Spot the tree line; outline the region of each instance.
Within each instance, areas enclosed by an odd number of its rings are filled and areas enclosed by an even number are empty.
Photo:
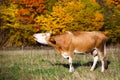
[[[30,46],[36,44],[36,43],[33,38],[33,34],[35,33],[42,32],[49,32],[51,29],[53,35],[61,34],[62,33],[69,30],[70,31],[101,31],[105,33],[108,37],[108,43],[111,44],[119,44],[120,42],[120,1],[118,0],[0,0],[0,46],[3,47],[15,47],[24,45],[25,46]]]

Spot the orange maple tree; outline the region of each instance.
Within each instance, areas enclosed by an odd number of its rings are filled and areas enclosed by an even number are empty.
[[[16,15],[19,21],[22,21],[24,23],[35,23],[35,17],[38,15],[45,13],[47,10],[45,6],[45,1],[47,0],[13,0],[13,3],[19,4],[19,9],[17,14]]]

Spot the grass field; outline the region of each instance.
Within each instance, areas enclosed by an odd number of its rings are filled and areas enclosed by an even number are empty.
[[[28,50],[0,50],[0,80],[120,80],[120,49],[118,48],[109,48],[108,50],[107,48],[108,60],[109,65],[107,71],[106,69],[104,73],[101,73],[101,64],[102,63],[98,62],[96,70],[92,72],[91,73],[90,68],[92,64],[92,57],[90,54],[84,55],[77,55],[76,53],[73,63],[74,67],[75,65],[75,70],[73,73],[69,73],[68,67],[68,60],[63,58],[63,57],[56,53],[56,51],[52,50],[41,50],[43,49],[36,50],[32,49]]]

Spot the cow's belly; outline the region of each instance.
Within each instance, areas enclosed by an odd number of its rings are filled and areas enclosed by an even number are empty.
[[[86,53],[84,51],[74,50],[74,53]]]
[[[67,58],[65,59],[69,58],[69,54],[67,52],[63,52],[61,55],[65,58]],[[87,52],[81,51],[83,52],[76,50],[74,50],[74,53],[78,54],[79,53],[83,53],[81,54],[89,53]]]
[[[82,44],[77,44],[76,47],[73,48],[75,49],[74,52],[77,53],[84,53],[89,52],[95,48],[95,46],[96,48],[95,43],[90,43],[86,44],[88,43],[84,44],[80,43]]]
[[[75,50],[74,51],[74,52],[79,53],[89,52],[90,51],[96,47],[96,41],[90,37],[88,35],[87,37],[89,38],[85,39],[80,38],[82,39],[78,38],[78,40],[74,39],[73,38],[72,45],[73,45]]]
[[[95,45],[91,45],[85,46],[87,45],[80,45],[82,46],[78,45],[79,46],[75,47],[74,53],[88,53],[92,51],[94,49],[96,49]]]
[[[74,50],[74,54],[87,54],[92,52],[90,51],[82,51]]]

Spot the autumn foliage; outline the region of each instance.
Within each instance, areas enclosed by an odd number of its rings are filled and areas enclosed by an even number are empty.
[[[119,8],[120,8],[120,0],[107,0],[107,4],[109,7],[110,8],[114,7]],[[112,5],[111,6],[111,4],[112,4]]]
[[[45,4],[45,0],[13,0],[13,3],[18,4],[20,5],[18,7],[19,9],[16,15],[18,19],[19,20],[23,22],[34,23],[35,21],[35,17],[38,15],[45,13],[47,10],[44,4]]]
[[[107,9],[105,13],[104,11],[105,15],[105,18],[104,16],[105,22],[104,26],[105,25],[104,27],[103,25],[104,30],[107,30],[105,31],[109,34],[107,34],[109,37],[109,41],[107,42],[112,43],[110,42],[115,43],[120,43],[120,39],[119,41],[120,37],[120,22],[119,24],[120,20],[120,0],[107,0],[106,3],[105,9]]]
[[[102,0],[98,1],[99,0],[1,0],[0,3],[0,46],[16,46],[27,46],[35,44],[35,42],[32,36],[34,33],[39,32],[47,32],[52,31],[52,34],[55,35],[60,34],[66,31],[78,31],[76,30],[83,31],[92,31],[94,30],[106,32],[109,38],[109,43],[120,43],[120,39],[119,41],[120,35],[119,36],[120,32],[120,1],[118,0],[105,0],[107,1]]]
[[[99,10],[100,6],[96,3],[90,3],[92,2],[87,3],[83,2],[74,2],[74,0],[72,1],[63,1],[65,2],[58,1],[53,8],[52,12],[50,14],[42,15],[37,18],[37,20],[40,24],[41,25],[40,30],[44,31],[48,31],[52,30],[53,32],[53,34],[59,34],[67,30],[73,31],[76,30],[85,30],[89,31],[96,30],[100,30],[102,27],[104,23],[104,19],[102,14],[101,14]],[[94,8],[95,7],[97,8]]]

